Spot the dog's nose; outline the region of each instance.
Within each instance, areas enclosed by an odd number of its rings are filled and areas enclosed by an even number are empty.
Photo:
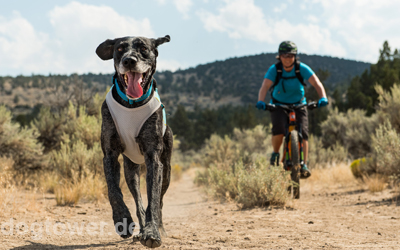
[[[126,57],[128,58],[124,58],[123,61],[123,65],[126,67],[130,67],[135,65],[137,61],[137,59],[133,57]]]

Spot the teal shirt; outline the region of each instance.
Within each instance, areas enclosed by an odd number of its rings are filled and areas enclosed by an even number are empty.
[[[282,78],[279,82],[274,88],[272,93],[272,97],[279,102],[286,103],[292,103],[292,104],[301,102],[306,104],[306,98],[303,98],[305,92],[304,87],[297,78],[295,72],[295,66],[290,72],[282,70],[282,77],[296,77],[291,79],[284,79]],[[303,78],[307,80],[315,73],[309,66],[305,64],[300,62],[300,73]],[[275,63],[268,70],[264,78],[271,80],[274,84],[277,74]],[[282,83],[284,82],[285,91],[283,91]],[[273,103],[272,99],[270,103]]]

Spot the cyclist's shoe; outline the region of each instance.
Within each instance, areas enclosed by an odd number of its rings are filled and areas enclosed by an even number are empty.
[[[279,162],[280,154],[278,153],[273,152],[270,159],[270,164],[274,166],[279,166]]]
[[[301,179],[305,179],[311,176],[311,173],[309,169],[308,169],[306,164],[302,164],[304,165],[301,165],[300,173],[300,177]]]

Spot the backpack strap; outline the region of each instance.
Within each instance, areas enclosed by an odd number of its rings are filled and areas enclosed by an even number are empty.
[[[304,87],[306,87],[306,83],[305,85],[304,79],[301,75],[300,70],[300,61],[296,60],[295,61],[295,72],[296,76],[300,82]]]
[[[277,73],[275,80],[275,81],[271,87],[270,86],[270,91],[273,92],[274,87],[279,83],[281,79],[286,79],[284,80],[290,79],[297,78],[304,87],[306,86],[304,79],[301,75],[300,70],[300,61],[296,60],[295,61],[294,65],[295,69],[295,72],[296,76],[294,77],[284,77],[282,76],[283,72],[283,66],[281,61],[275,63],[275,65]],[[282,81],[282,88],[285,93],[286,93],[285,86],[284,88],[284,84]]]
[[[272,93],[274,88],[279,82],[282,77],[282,75],[283,71],[282,73],[283,68],[282,63],[281,61],[277,61],[279,62],[275,63],[275,66],[277,73],[275,80],[273,84],[270,88],[271,93]]]

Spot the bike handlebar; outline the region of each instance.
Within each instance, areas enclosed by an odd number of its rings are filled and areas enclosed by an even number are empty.
[[[311,102],[307,104],[292,105],[294,104],[287,105],[285,104],[278,105],[272,104],[270,103],[266,104],[266,109],[264,110],[272,111],[277,109],[280,108],[287,110],[294,110],[299,109],[305,107],[310,110],[317,108],[318,108],[318,103],[316,102]]]

